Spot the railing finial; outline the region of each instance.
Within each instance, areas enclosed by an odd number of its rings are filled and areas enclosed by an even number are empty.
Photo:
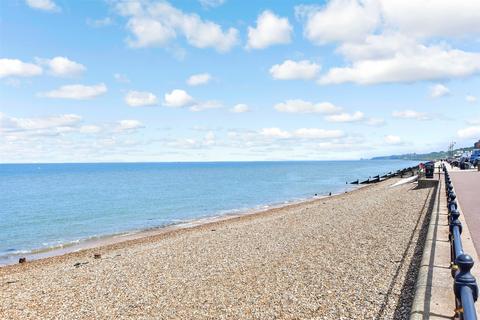
[[[469,287],[472,291],[474,301],[477,301],[478,297],[478,288],[477,283],[475,277],[471,274],[470,270],[471,270],[474,264],[473,258],[467,254],[462,254],[457,257],[456,261],[456,265],[458,265],[459,271],[455,276],[454,285],[454,291],[457,299],[461,299],[460,294],[461,288],[465,286]]]

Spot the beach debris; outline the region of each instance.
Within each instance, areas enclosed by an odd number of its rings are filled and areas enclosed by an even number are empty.
[[[12,284],[18,282],[18,280],[9,280],[11,281],[7,281],[6,284]]]
[[[99,253],[95,253],[94,255],[94,259],[100,259],[101,258],[101,254]]]
[[[211,229],[211,231],[216,231],[216,229]]]
[[[74,264],[74,267],[78,267],[77,268],[83,265],[85,265],[89,263],[87,262],[78,262]]]
[[[25,257],[21,257],[20,259],[19,257],[19,262],[20,264],[25,263],[27,262],[25,261],[27,261]]]
[[[408,183],[411,183],[416,181],[417,179],[418,181],[418,175],[416,175],[408,178],[404,178],[401,180],[390,186],[390,188],[394,187]]]

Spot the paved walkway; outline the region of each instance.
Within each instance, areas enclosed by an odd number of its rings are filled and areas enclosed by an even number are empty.
[[[461,210],[465,218],[471,233],[476,251],[480,253],[480,171],[461,171],[451,170],[450,174],[454,187]]]

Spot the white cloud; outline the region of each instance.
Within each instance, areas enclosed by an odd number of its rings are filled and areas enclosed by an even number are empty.
[[[472,95],[467,95],[465,98],[466,101],[470,103],[475,103],[477,101],[477,97]]]
[[[129,17],[127,24],[127,28],[133,36],[133,38],[128,39],[129,46],[136,47],[167,46],[171,40],[175,39],[177,35],[182,34],[190,45],[199,48],[213,48],[220,52],[224,52],[228,51],[238,43],[238,30],[233,28],[223,31],[219,25],[210,21],[203,20],[196,14],[187,14],[165,2],[149,2],[126,0],[116,4],[116,9],[121,15]]]
[[[427,114],[428,113],[413,111],[415,110],[404,110],[400,111],[393,111],[392,116],[396,118],[406,119],[425,120],[432,120],[432,117]]]
[[[375,1],[337,0],[331,0],[325,7],[315,6],[297,6],[295,10],[297,17],[304,21],[304,36],[312,42],[316,44],[321,45],[329,42],[362,41],[364,37],[375,29],[380,20],[378,9]]]
[[[194,103],[194,100],[186,91],[178,89],[176,89],[168,93],[167,92],[164,96],[164,102],[163,104],[168,107],[178,108],[185,107]]]
[[[214,100],[208,100],[210,101],[198,102],[196,103],[190,107],[190,110],[194,112],[204,111],[204,110],[220,108],[223,106],[221,102]]]
[[[117,128],[116,126],[117,131],[130,131],[142,128],[144,128],[144,126],[140,121],[136,120],[120,120],[122,121],[118,121],[118,123]]]
[[[437,37],[458,37],[463,38],[480,34],[480,2],[473,0],[464,0],[453,3],[449,0],[427,0],[419,2],[399,0],[332,0],[325,6],[297,6],[295,10],[298,17],[305,22],[304,27],[304,35],[311,41],[317,44],[323,44],[329,42],[351,42],[362,41],[366,35],[370,34],[378,29],[398,31],[410,37],[418,38]]]
[[[387,26],[399,30],[403,33],[413,36],[424,37],[445,37],[447,36],[463,38],[468,35],[480,34],[480,2],[475,0],[463,0],[453,2],[449,0],[426,0],[422,1],[386,0],[381,1],[382,14]]]
[[[332,68],[320,79],[319,84],[337,84],[351,82],[362,84],[370,84],[396,82],[413,82],[423,80],[433,80],[466,77],[480,72],[480,53],[467,52],[438,45],[427,46],[413,42],[402,37],[395,37],[391,39],[387,36],[370,36],[366,43],[341,47],[338,49],[348,57],[356,59],[350,66]]]
[[[301,79],[306,80],[315,78],[317,74],[320,70],[321,66],[308,60],[297,61],[287,60],[281,64],[277,64],[273,65],[270,69],[270,73],[273,78],[279,80],[286,80]]]
[[[204,139],[204,143],[206,146],[210,146],[215,144],[216,142],[216,136],[213,131],[208,131],[210,132],[207,132]]]
[[[263,136],[269,138],[288,139],[292,138],[305,139],[329,139],[340,138],[345,136],[344,132],[340,130],[328,130],[316,128],[302,128],[292,131],[287,131],[274,127],[270,128],[265,128],[261,129],[259,133]]]
[[[463,78],[480,73],[480,53],[453,48],[445,40],[452,37],[457,37],[463,40],[476,40],[480,34],[480,2],[473,0],[464,0],[453,2],[449,0],[425,0],[420,3],[401,0],[333,0],[322,6],[297,6],[295,9],[297,17],[304,22],[304,36],[317,45],[336,41],[339,45],[336,51],[346,57],[346,65],[332,68],[320,78],[319,84],[337,84],[349,82],[368,85],[380,83],[411,82],[427,80],[441,80],[453,78]]]
[[[384,137],[385,144],[386,143],[390,145],[398,145],[403,144],[403,143],[402,139],[398,136],[394,135],[388,135]]]
[[[26,0],[26,4],[30,7],[34,9],[36,9],[51,12],[59,12],[60,8],[56,5],[54,1],[50,0]]]
[[[171,40],[176,37],[176,33],[174,29],[170,27],[165,25],[153,18],[137,18],[133,17],[129,19],[127,25],[127,29],[135,36],[134,40],[128,38],[128,44],[132,47],[142,47],[161,46],[165,46]]]
[[[249,112],[250,110],[249,106],[245,104],[237,104],[230,110],[234,113],[242,113]]]
[[[302,128],[294,131],[294,136],[299,138],[316,139],[327,139],[340,138],[344,136],[345,136],[344,132],[340,130],[329,130],[314,128]]]
[[[473,127],[468,127],[457,131],[457,136],[460,138],[465,139],[469,139],[473,138],[477,139],[478,137],[480,140],[480,126],[471,126]]]
[[[441,84],[436,84],[430,88],[430,94],[432,98],[437,98],[450,94],[450,92],[449,88]]]
[[[81,100],[91,99],[107,92],[107,88],[105,84],[102,83],[100,84],[90,86],[78,84],[70,85],[66,85],[62,86],[58,89],[43,93],[39,95],[43,97],[68,99]]]
[[[349,114],[351,113],[342,113],[330,115],[325,117],[326,120],[330,122],[358,122],[364,120],[365,116],[364,116],[363,112],[357,111],[356,112]]]
[[[197,74],[190,76],[187,80],[187,84],[191,86],[197,86],[207,84],[212,78],[212,76],[208,73],[200,73],[202,74]]]
[[[478,118],[471,118],[466,121],[468,124],[473,125],[480,125],[480,117]]]
[[[263,136],[271,138],[291,138],[292,136],[292,134],[290,132],[282,130],[278,128],[263,128],[260,132]]]
[[[100,126],[94,125],[84,125],[80,127],[79,130],[81,133],[92,134],[98,133],[102,131],[102,129]]]
[[[276,104],[274,107],[278,112],[295,113],[335,113],[339,112],[342,108],[336,106],[331,103],[327,102],[315,103],[310,102],[299,99],[295,99],[291,100],[288,100],[284,102]]]
[[[125,97],[125,101],[128,105],[132,107],[149,106],[155,105],[159,102],[158,101],[157,97],[152,93],[148,92],[136,91],[129,91]]]
[[[82,73],[86,70],[85,66],[81,64],[71,60],[65,57],[58,56],[51,59],[44,59],[38,58],[36,59],[38,64],[47,66],[49,70],[49,73],[55,76],[66,77],[78,75]]]
[[[385,120],[381,118],[368,118],[365,122],[365,124],[369,126],[373,126],[377,127],[385,125]]]
[[[130,83],[130,81],[128,77],[126,75],[118,73],[115,73],[114,76],[114,78],[117,82],[122,83]]]
[[[5,59],[0,59],[0,78],[7,77],[28,77],[40,75],[43,71],[42,68],[34,64],[22,62],[21,60],[15,59],[7,59],[3,58]]]
[[[389,33],[377,35],[368,35],[363,42],[346,42],[341,44],[336,50],[339,53],[351,61],[368,60],[375,60],[388,58],[394,56],[398,52],[409,52],[418,45],[415,39],[410,38],[402,34],[389,32]]]
[[[205,8],[212,8],[217,7],[224,4],[225,2],[225,0],[199,0],[200,4]]]
[[[82,117],[78,115],[72,114],[66,114],[62,115],[39,118],[19,118],[9,117],[2,113],[0,113],[0,131],[22,131],[50,129],[58,127],[65,127],[75,125],[79,123],[82,119]]]
[[[248,27],[248,39],[247,48],[254,49],[263,49],[270,46],[278,44],[286,44],[291,42],[291,35],[293,31],[293,27],[289,24],[288,18],[282,18],[267,10],[258,15],[256,28]]]

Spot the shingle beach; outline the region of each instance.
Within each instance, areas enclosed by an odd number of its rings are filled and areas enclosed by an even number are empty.
[[[421,256],[422,240],[428,220],[431,189],[417,189],[411,184],[388,188],[399,179],[392,179],[345,194],[301,203],[185,229],[174,230],[157,235],[64,255],[0,268],[0,319],[298,319],[407,319],[414,292],[416,268]],[[95,252],[101,254],[101,258],[94,259]]]

